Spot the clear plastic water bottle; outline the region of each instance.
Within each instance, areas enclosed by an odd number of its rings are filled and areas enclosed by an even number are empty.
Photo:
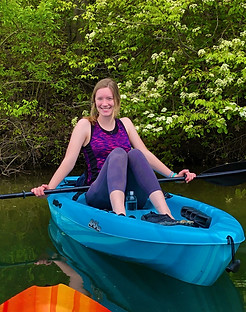
[[[128,195],[126,197],[126,209],[129,210],[137,210],[137,198],[134,194],[134,191],[130,191]]]

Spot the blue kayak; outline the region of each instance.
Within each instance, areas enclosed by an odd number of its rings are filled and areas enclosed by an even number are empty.
[[[148,200],[143,210],[127,211],[127,217],[119,216],[113,213],[88,206],[85,199],[85,194],[81,194],[76,200],[72,199],[76,193],[70,192],[65,193],[48,195],[48,201],[52,219],[61,230],[69,236],[83,245],[97,251],[118,257],[124,260],[141,264],[180,280],[193,284],[207,286],[213,284],[224,271],[230,262],[235,262],[234,255],[240,244],[245,240],[243,229],[237,220],[229,214],[214,207],[198,201],[173,194],[169,194],[166,198],[169,207],[175,219],[195,220],[197,226],[172,225],[172,226],[163,225],[142,220],[142,216],[157,211]],[[68,187],[72,181],[76,181],[78,177],[67,177],[57,188]]]

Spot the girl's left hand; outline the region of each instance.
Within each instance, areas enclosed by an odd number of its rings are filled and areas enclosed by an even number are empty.
[[[184,169],[180,171],[176,177],[185,177],[186,184],[187,183],[188,183],[193,180],[196,176],[196,174],[194,173],[189,172],[189,169]]]

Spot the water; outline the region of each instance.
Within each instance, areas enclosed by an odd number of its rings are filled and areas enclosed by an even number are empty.
[[[63,283],[67,285],[71,284],[84,293],[89,294],[95,299],[113,311],[146,312],[151,310],[155,312],[162,311],[246,311],[246,243],[242,243],[235,257],[241,260],[240,272],[233,274],[224,273],[221,277],[213,286],[207,287],[196,286],[181,282],[145,268],[141,266],[120,261],[108,256],[104,256],[80,246],[58,230],[50,221],[50,214],[46,200],[29,197],[25,199],[10,199],[0,201],[0,218],[1,222],[0,235],[0,303],[30,286],[35,285],[43,286]],[[169,183],[163,184],[163,188],[167,191],[197,199],[225,210],[239,220],[244,229],[246,229],[246,219],[245,194],[246,184],[233,187],[224,187],[212,185],[200,180],[189,184],[177,183]],[[33,173],[29,175],[23,175],[15,179],[2,178],[0,184],[0,194],[16,192],[29,191],[31,187],[48,181],[52,173]],[[56,258],[48,265],[36,265],[33,261],[52,257]],[[57,258],[57,251],[67,257],[71,270],[69,274],[62,259]]]

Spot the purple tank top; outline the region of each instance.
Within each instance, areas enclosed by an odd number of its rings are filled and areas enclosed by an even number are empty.
[[[86,184],[89,185],[96,179],[107,157],[111,151],[118,147],[122,148],[127,152],[131,151],[131,146],[127,132],[121,120],[116,119],[115,126],[114,130],[110,131],[104,129],[100,126],[98,122],[94,125],[91,125],[91,137],[90,141],[86,146],[82,148],[84,155],[87,167],[86,178]]]

